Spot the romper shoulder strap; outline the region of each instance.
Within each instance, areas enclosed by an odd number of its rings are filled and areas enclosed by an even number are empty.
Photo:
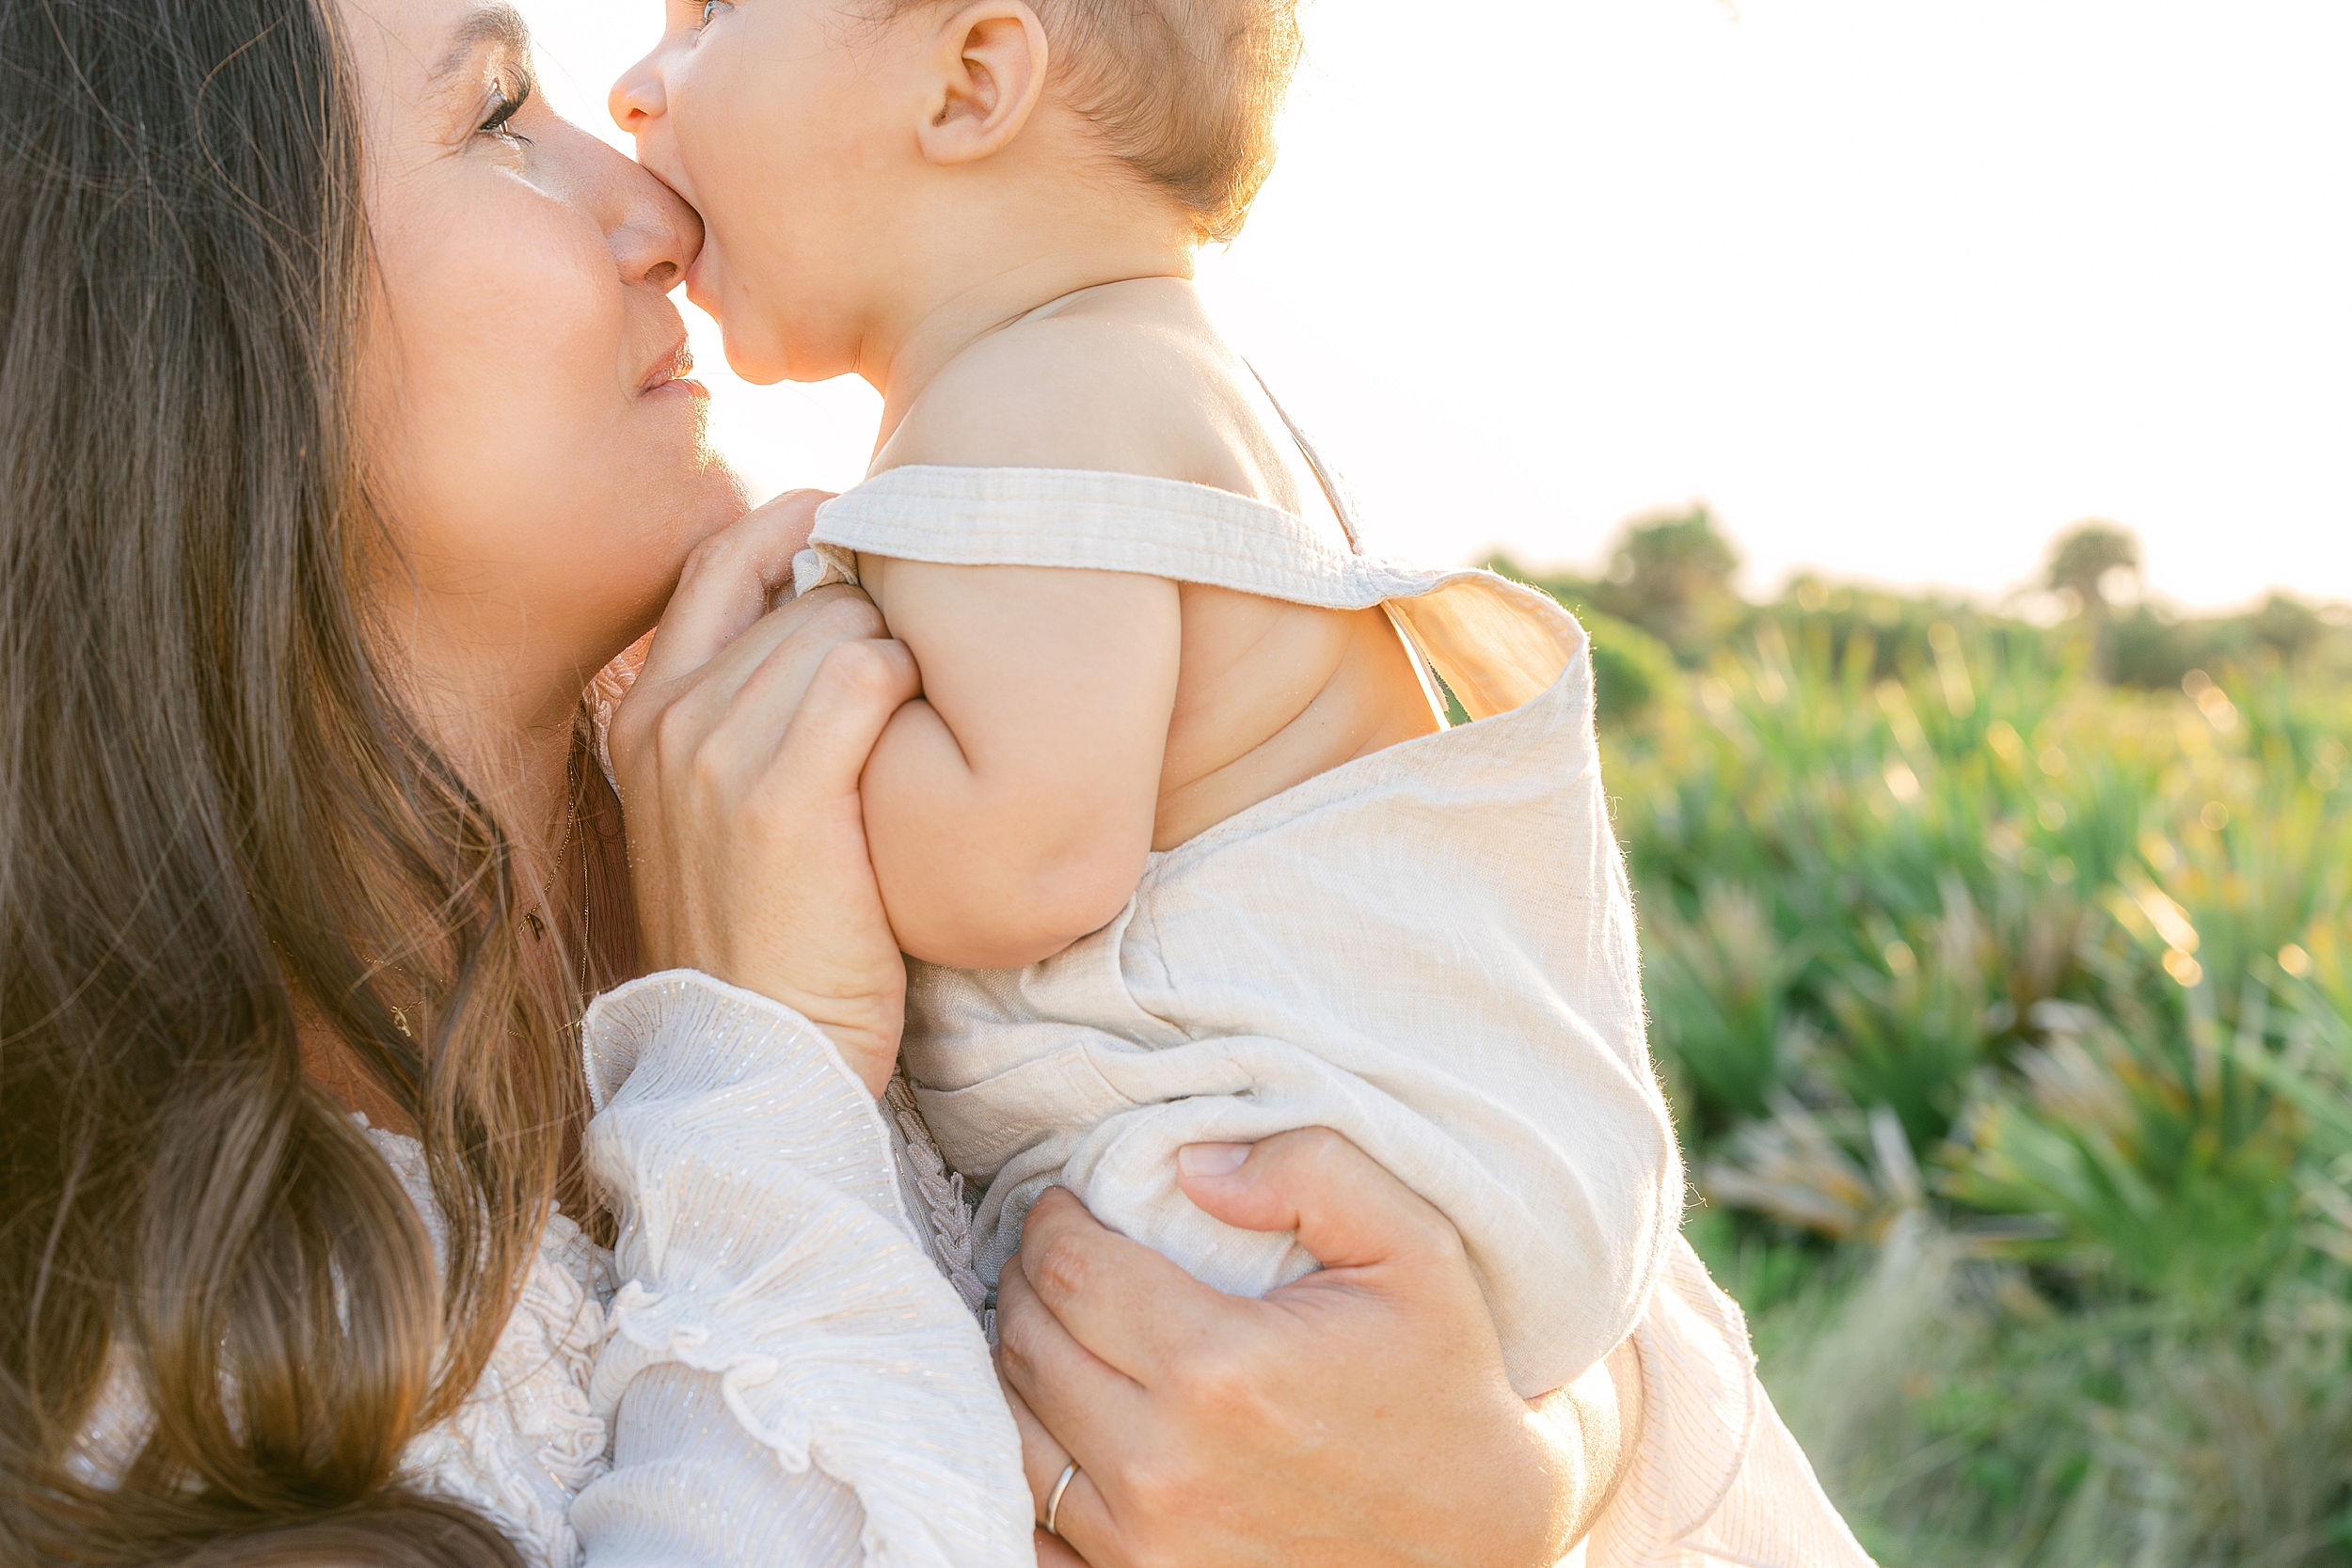
[[[1352,500],[1310,438],[1292,417],[1253,363],[1243,360],[1290,434],[1309,466],[1340,523],[1351,549],[1360,556],[1363,550]]]

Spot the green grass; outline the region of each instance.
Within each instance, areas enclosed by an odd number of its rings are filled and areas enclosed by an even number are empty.
[[[2088,679],[2073,638],[1934,604],[1831,598],[1812,584],[1804,600],[1751,610],[1712,652],[1673,654],[1627,622],[1594,618],[1607,775],[1640,898],[1655,1045],[1705,1201],[1691,1236],[1755,1320],[1766,1382],[1866,1543],[1887,1562],[1958,1568],[2352,1564],[2352,687],[2336,677],[2344,651],[2324,636],[2288,660],[2246,639],[2240,661],[2149,691]]]

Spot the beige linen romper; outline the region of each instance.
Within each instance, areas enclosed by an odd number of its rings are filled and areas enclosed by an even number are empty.
[[[1587,639],[1550,597],[1486,571],[1410,569],[1359,554],[1350,513],[1327,477],[1347,546],[1280,509],[1222,490],[1158,478],[1081,470],[909,467],[886,471],[822,507],[796,586],[856,579],[856,557],[1132,572],[1343,610],[1381,606],[1473,721],[1341,765],[1156,854],[1119,918],[1048,960],[1017,971],[955,971],[911,960],[905,1065],[923,1117],[952,1166],[984,1189],[974,1222],[975,1265],[992,1288],[1040,1191],[1066,1184],[1104,1222],[1229,1293],[1260,1294],[1315,1267],[1291,1235],[1239,1231],[1208,1217],[1177,1188],[1175,1150],[1194,1141],[1248,1141],[1304,1126],[1336,1128],[1449,1216],[1481,1281],[1516,1388],[1529,1397],[1571,1382],[1647,1321],[1667,1321],[1677,1339],[1643,1345],[1652,1435],[1671,1435],[1676,1452],[1640,1457],[1590,1544],[1591,1562],[1862,1562],[1786,1432],[1778,1438],[1826,1528],[1851,1554],[1692,1556],[1770,1409],[1753,1377],[1744,1325],[1679,1238],[1684,1185],[1673,1128],[1647,1054],[1632,901],[1601,788]]]

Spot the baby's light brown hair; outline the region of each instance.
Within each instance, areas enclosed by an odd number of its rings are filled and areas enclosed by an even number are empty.
[[[1274,125],[1300,55],[1295,0],[1029,0],[1046,30],[1053,55],[1053,87],[1101,133],[1109,151],[1148,182],[1173,194],[1191,215],[1198,240],[1215,244],[1235,237],[1275,162]],[[938,0],[896,0],[896,13],[924,8]]]

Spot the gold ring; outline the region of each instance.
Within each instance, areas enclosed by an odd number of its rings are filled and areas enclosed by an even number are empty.
[[[1057,1534],[1057,1526],[1058,1509],[1065,1493],[1081,1467],[1073,1459],[1064,1468],[1052,1491],[1045,1512],[1043,1527],[1048,1534]]]

